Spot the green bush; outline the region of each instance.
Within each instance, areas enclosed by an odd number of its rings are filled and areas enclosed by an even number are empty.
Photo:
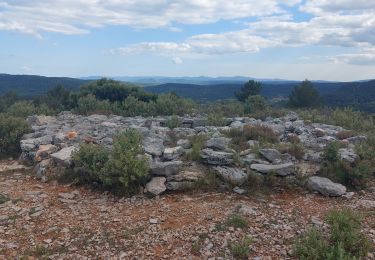
[[[225,126],[227,125],[227,121],[222,113],[209,113],[207,119],[207,124],[210,126]]]
[[[73,153],[72,157],[75,164],[75,171],[77,175],[77,181],[82,184],[94,184],[92,183],[102,184],[102,177],[103,169],[106,164],[109,160],[110,153],[101,146],[94,144],[82,144],[79,150]]]
[[[20,141],[23,135],[31,131],[25,120],[23,118],[15,117],[3,114],[0,114],[0,157],[4,157],[13,156],[17,155],[20,151]]]
[[[87,145],[82,145],[78,152],[74,153],[73,159],[77,176],[81,183],[85,183],[96,184],[115,193],[129,195],[139,192],[140,187],[144,184],[148,174],[149,166],[146,159],[138,156],[143,152],[141,142],[141,135],[136,129],[127,129],[124,133],[120,134],[114,138],[113,151],[110,152],[99,146],[91,144]]]
[[[296,240],[294,254],[300,259],[347,259],[359,259],[366,256],[372,246],[370,240],[365,235],[361,233],[361,217],[350,209],[343,209],[341,210],[334,210],[329,212],[326,217],[326,221],[330,227],[330,234],[324,236],[323,231],[315,229],[311,229],[304,235]]]
[[[307,236],[303,237],[297,244],[296,251],[297,255],[304,259],[357,259],[366,256],[371,247],[370,240],[360,232],[361,226],[361,219],[359,215],[348,209],[341,210],[335,210],[328,213],[326,217],[326,221],[330,226],[330,235],[325,237],[320,230],[312,230],[307,233]]]
[[[144,183],[149,171],[149,166],[145,158],[142,159],[137,156],[143,152],[143,150],[141,142],[142,138],[141,134],[135,129],[128,129],[123,133],[115,137],[113,153],[110,160],[108,162],[104,167],[104,172],[102,180],[104,185],[110,189],[118,191],[121,193],[129,195],[137,193],[142,184]]]
[[[94,95],[89,94],[89,95],[79,98],[78,103],[76,110],[79,114],[83,114],[86,115],[98,113],[103,114],[109,114],[112,112],[112,108],[111,103],[107,100],[97,100]]]
[[[199,108],[200,113],[202,114],[207,113],[205,114],[217,113],[221,114],[224,116],[230,117],[237,116],[243,116],[244,114],[244,105],[242,102],[230,100],[225,100],[227,101],[220,101],[201,104]]]
[[[170,128],[171,130],[173,129],[181,126],[181,122],[179,118],[176,116],[172,116],[168,118],[166,122],[166,127]]]
[[[239,101],[243,102],[250,96],[254,96],[259,95],[262,89],[262,84],[263,83],[252,80],[249,80],[249,81],[245,83],[243,87],[237,92],[236,91],[235,95]]]
[[[248,259],[249,255],[251,251],[250,246],[252,242],[252,239],[249,237],[245,237],[239,242],[234,242],[229,244],[229,248],[233,256],[237,259]]]
[[[267,105],[266,101],[263,97],[259,95],[254,95],[256,96],[250,96],[245,100],[244,107],[244,112],[247,114],[255,113],[259,111],[263,111],[267,109]]]
[[[328,144],[327,144],[324,149],[323,152],[323,159],[328,162],[336,162],[340,160],[339,150],[340,146],[338,142],[332,142]]]
[[[197,161],[197,162],[201,161],[201,152],[204,147],[207,137],[204,135],[195,135],[190,139],[192,146],[191,150],[187,153],[186,154],[186,159],[190,161]]]

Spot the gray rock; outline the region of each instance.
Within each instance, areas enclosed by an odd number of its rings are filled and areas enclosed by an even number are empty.
[[[366,141],[367,139],[367,137],[365,136],[353,136],[355,137],[351,137],[344,140],[348,141],[351,144],[355,144],[353,145],[359,144]]]
[[[155,161],[157,162],[153,162],[150,167],[151,174],[161,176],[168,176],[177,174],[180,170],[183,163],[181,162],[183,161],[173,161],[163,162],[159,162]]]
[[[164,142],[163,139],[154,137],[148,137],[143,140],[143,145],[145,152],[154,156],[161,156],[163,153],[165,148],[163,142]]]
[[[178,147],[169,148],[165,148],[164,152],[163,153],[163,158],[167,160],[172,160],[176,159],[181,156],[184,152],[184,149],[180,146],[176,146]]]
[[[214,169],[217,173],[220,176],[227,182],[236,185],[241,185],[247,180],[248,176],[248,174],[243,171],[244,170],[238,168],[224,167],[214,167]]]
[[[249,147],[253,147],[259,145],[259,141],[255,140],[249,140],[248,142],[247,140],[247,144]]]
[[[177,141],[177,145],[180,146],[185,149],[190,149],[192,146],[191,142],[189,140],[185,139],[181,139]]]
[[[346,192],[346,187],[340,184],[332,182],[332,181],[327,178],[315,176],[313,176],[308,179],[307,183],[307,187],[312,190],[320,193],[325,196],[341,196],[345,194]]]
[[[201,155],[202,158],[205,163],[213,165],[229,165],[233,163],[233,155],[232,153],[224,152],[214,151],[211,149],[203,149]]]
[[[358,157],[357,153],[356,155],[353,149],[347,148],[342,148],[340,149],[339,150],[339,154],[342,160],[344,160],[350,163],[354,163],[358,158]]]
[[[159,195],[165,191],[166,191],[166,185],[165,187],[166,179],[165,177],[153,177],[150,182],[147,183],[145,189],[146,187],[147,192],[148,192],[156,196]]]
[[[194,182],[186,181],[176,182],[178,181],[170,181],[172,182],[167,182],[166,186],[167,190],[174,191],[182,191],[187,189],[191,187],[192,186]]]
[[[272,163],[280,162],[281,160],[281,154],[278,150],[274,149],[260,149],[259,152],[263,157]]]
[[[186,181],[194,182],[197,181],[204,176],[204,173],[200,171],[185,170],[175,175],[171,175],[167,177],[167,181],[175,181],[179,182]]]
[[[241,188],[237,186],[234,188],[233,187],[233,192],[241,195],[246,193],[246,190]]]
[[[279,176],[285,176],[289,175],[294,174],[295,170],[295,167],[293,163],[285,163],[283,164],[272,165],[270,164],[253,164],[251,165],[251,169],[264,174],[274,173]]]
[[[223,151],[227,149],[230,141],[230,139],[225,137],[216,137],[209,139],[206,143],[206,147],[211,148],[211,149],[216,150]]]
[[[62,149],[58,152],[51,154],[51,158],[58,164],[66,167],[70,166],[72,162],[71,159],[72,153],[77,150],[77,148],[73,146],[69,147],[67,147]]]

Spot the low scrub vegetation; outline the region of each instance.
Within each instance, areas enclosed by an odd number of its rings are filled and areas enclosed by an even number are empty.
[[[342,160],[339,153],[340,143],[336,142],[330,142],[325,148],[323,152],[323,158],[324,160],[321,169],[321,174],[335,181],[337,181],[349,187],[356,189],[365,187],[367,183],[368,178],[372,175],[373,169],[373,162],[367,159],[363,160],[362,159],[352,164],[344,160]]]
[[[251,238],[246,236],[241,241],[237,242],[233,242],[229,244],[229,248],[231,252],[231,253],[235,258],[236,259],[248,259],[249,256],[251,251],[250,245],[252,244],[252,240]]]
[[[300,259],[347,259],[360,259],[366,256],[371,247],[371,243],[365,235],[361,233],[361,218],[359,215],[348,209],[344,209],[340,210],[334,210],[329,212],[326,217],[326,222],[330,227],[329,234],[325,234],[321,229],[312,229],[308,231],[302,236],[295,241],[295,255]]]
[[[141,136],[139,132],[133,129],[130,129],[115,137],[113,151],[109,152],[106,149],[94,144],[84,144],[73,156],[73,160],[75,165],[74,169],[78,183],[96,185],[102,188],[110,190],[116,193],[131,195],[139,192],[140,187],[145,183],[149,167],[146,160],[139,155],[142,153]]]
[[[0,114],[0,158],[12,156],[16,156],[20,151],[20,141],[23,135],[31,131],[24,118],[17,117],[11,116],[4,114]]]

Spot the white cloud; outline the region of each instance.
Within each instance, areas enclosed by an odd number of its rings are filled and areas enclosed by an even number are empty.
[[[300,2],[300,0],[228,0],[136,0],[57,0],[53,1],[45,0],[35,0],[31,1],[19,0],[0,0],[0,30],[12,30],[37,35],[46,31],[67,34],[79,34],[88,33],[90,28],[111,25],[125,25],[138,28],[155,28],[166,27],[173,28],[173,23],[192,24],[212,23],[221,20],[231,20],[249,17],[259,17],[268,15],[285,13],[282,5],[293,5]]]
[[[363,65],[361,66],[375,65],[375,48],[373,49],[365,49],[360,52],[357,53],[343,54],[332,57],[328,57],[330,58],[328,59],[337,64],[342,63],[344,63],[354,65]]]
[[[173,57],[172,60],[174,63],[175,64],[182,64],[183,62],[183,60],[179,57]]]

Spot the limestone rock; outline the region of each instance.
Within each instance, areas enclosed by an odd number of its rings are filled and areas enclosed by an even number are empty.
[[[153,177],[150,182],[149,181],[146,185],[146,191],[156,196],[159,195],[165,191],[166,189],[165,182],[166,184],[166,178],[164,177]]]
[[[307,183],[307,187],[312,190],[321,193],[322,195],[329,196],[341,196],[345,194],[346,192],[346,187],[340,184],[332,182],[332,181],[327,178],[315,176],[313,176],[308,179]]]
[[[233,155],[232,153],[217,151],[215,151],[211,149],[203,149],[202,152],[201,156],[204,162],[208,164],[215,165],[229,165],[233,163]]]
[[[214,150],[223,151],[227,149],[230,141],[230,139],[225,137],[215,137],[210,139],[206,142],[206,146]]]
[[[272,163],[279,162],[281,161],[281,154],[278,150],[274,149],[260,149],[259,152],[263,157]]]
[[[227,182],[236,185],[241,185],[247,180],[248,176],[244,171],[238,168],[224,167],[214,167],[214,169],[217,173],[220,176]]]
[[[153,162],[150,167],[151,174],[161,176],[168,176],[177,174],[179,172],[182,165],[183,164],[182,161],[173,161],[161,162],[155,161],[157,162]]]
[[[70,166],[72,162],[71,161],[71,157],[73,152],[77,150],[77,148],[73,146],[69,147],[67,147],[62,149],[58,152],[51,154],[51,157],[56,163],[66,167]]]
[[[252,167],[250,168],[256,171],[264,174],[273,173],[280,176],[285,176],[289,175],[294,174],[295,170],[295,167],[293,163],[286,163],[282,164],[278,164],[274,165],[268,164],[253,164],[249,167]]]
[[[172,160],[176,159],[184,153],[184,149],[180,146],[176,146],[178,147],[169,148],[165,148],[165,149],[163,153],[163,158],[167,160]]]

